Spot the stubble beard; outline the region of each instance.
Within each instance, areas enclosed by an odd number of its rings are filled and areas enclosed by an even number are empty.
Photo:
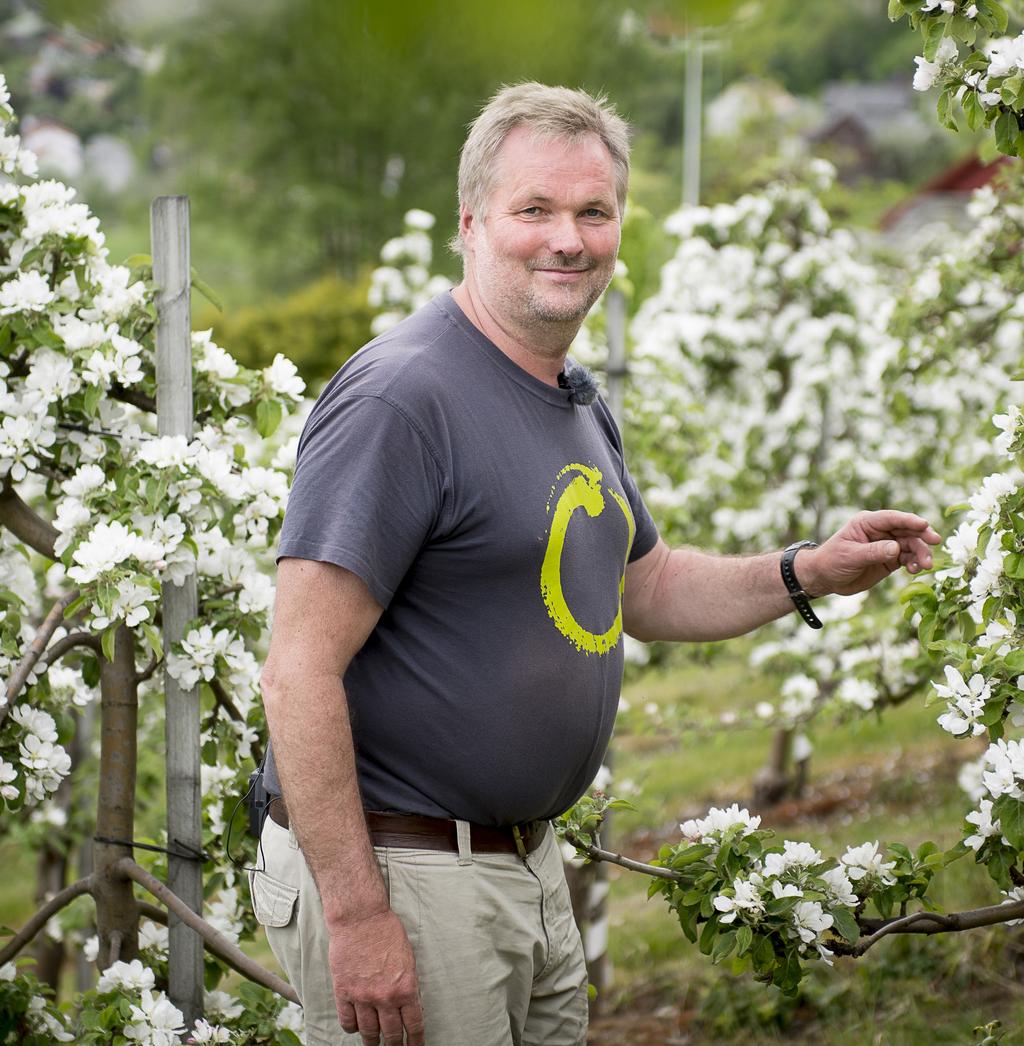
[[[551,284],[546,295],[539,294],[533,286],[529,286],[519,303],[519,308],[527,319],[534,322],[564,326],[574,325],[578,328],[610,282],[612,271],[610,267],[606,273],[591,264],[585,268],[585,277],[579,283]],[[569,272],[578,271],[576,267],[551,265],[547,268]]]

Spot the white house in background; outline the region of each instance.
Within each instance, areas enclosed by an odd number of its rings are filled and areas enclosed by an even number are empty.
[[[972,154],[944,171],[921,187],[912,195],[886,212],[878,223],[884,239],[896,245],[905,243],[927,234],[929,227],[938,226],[943,228],[966,229],[969,225],[966,209],[973,191],[991,183],[1002,167],[1016,161],[1004,156],[986,165],[976,154]]]
[[[785,124],[797,129],[814,121],[818,109],[812,102],[795,96],[773,81],[754,78],[746,78],[729,84],[706,105],[704,117],[705,132],[709,138],[728,139],[757,123]]]
[[[62,180],[75,181],[83,171],[83,147],[80,137],[68,127],[54,120],[26,116],[21,123],[20,130],[23,146],[35,153],[38,159],[40,175],[54,177]]]

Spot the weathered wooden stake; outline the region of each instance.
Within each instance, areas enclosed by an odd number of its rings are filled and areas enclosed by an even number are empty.
[[[190,299],[191,278],[189,234],[189,204],[186,196],[158,197],[151,208],[154,281],[157,287],[157,406],[159,435],[192,437],[193,417]],[[200,780],[200,712],[198,687],[186,691],[165,671],[166,721],[167,827],[169,849],[202,851]],[[171,912],[169,916],[169,996],[190,1025],[203,1013],[203,949],[200,937]],[[197,581],[194,573],[181,585],[163,584],[163,642],[166,652],[185,637],[187,624],[198,615]],[[202,915],[202,865],[196,860],[170,855],[168,862],[168,887],[196,913]]]

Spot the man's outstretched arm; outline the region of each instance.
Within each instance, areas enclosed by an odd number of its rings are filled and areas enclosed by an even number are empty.
[[[654,549],[627,567],[623,607],[624,629],[639,640],[710,641],[738,636],[795,609],[780,575],[780,552],[748,557],[720,557],[684,548],[671,550],[660,538]],[[801,550],[796,554],[795,571],[803,589],[814,597],[836,593],[849,595],[869,588],[903,565],[911,573],[932,567],[931,547],[942,540],[923,518],[906,512],[883,510],[859,513],[819,548]]]
[[[357,782],[347,703],[342,681],[345,670],[374,627],[382,611],[358,576],[331,564],[284,558],[279,565],[271,644],[261,680],[265,709],[291,825],[319,889],[330,942],[330,964],[340,1021],[345,1031],[361,1033],[365,1044],[403,1042],[403,1026],[410,1046],[423,1046],[422,1018],[412,950],[402,925],[392,911],[367,830]]]

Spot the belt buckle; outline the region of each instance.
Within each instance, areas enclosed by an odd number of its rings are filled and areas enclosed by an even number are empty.
[[[529,855],[519,825],[512,825],[512,833],[515,841],[517,853],[525,861]]]

